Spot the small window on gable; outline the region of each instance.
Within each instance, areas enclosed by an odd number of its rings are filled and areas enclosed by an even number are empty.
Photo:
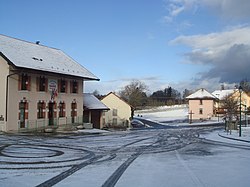
[[[200,99],[200,105],[203,105],[203,101],[204,100]]]
[[[117,116],[117,109],[113,109],[113,116]]]

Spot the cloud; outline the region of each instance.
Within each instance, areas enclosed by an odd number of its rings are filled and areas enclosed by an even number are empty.
[[[117,93],[122,90],[125,86],[131,83],[132,81],[137,80],[138,80],[146,84],[148,88],[148,92],[150,93],[160,89],[160,86],[164,83],[160,82],[160,78],[156,76],[148,76],[150,77],[130,78],[121,78],[116,80],[100,81],[101,82],[91,81],[85,82],[85,88],[84,92],[89,93],[91,93],[95,91],[96,90],[101,94],[106,94],[112,91],[113,92],[117,92]]]
[[[245,27],[233,28],[227,31],[215,33],[204,35],[180,36],[169,42],[171,44],[181,44],[191,47],[190,52],[185,53],[184,56],[188,62],[195,64],[200,64],[207,65],[211,68],[206,72],[202,72],[200,75],[200,80],[205,79],[218,78],[220,82],[230,82],[228,83],[238,82],[245,78],[249,78],[250,76],[249,72],[250,66],[250,26]]]
[[[226,18],[233,19],[240,19],[249,18],[250,14],[250,1],[248,0],[236,0],[238,1],[232,0],[202,0],[203,7],[204,6],[206,6],[213,10],[215,10],[217,14],[219,14],[224,17]]]
[[[250,1],[248,0],[196,0],[166,0],[165,3],[166,8],[169,14],[165,16],[165,20],[169,23],[173,21],[173,19],[179,15],[184,12],[192,11],[192,13],[194,13],[200,8],[207,8],[212,13],[216,13],[217,15],[227,19],[247,19],[248,21],[250,14]]]

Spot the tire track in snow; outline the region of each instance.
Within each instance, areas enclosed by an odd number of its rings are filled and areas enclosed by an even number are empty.
[[[205,186],[202,182],[192,171],[185,162],[180,155],[178,151],[179,150],[175,150],[176,156],[179,161],[188,173],[191,178],[192,182],[193,180],[194,186],[200,187],[203,186]]]
[[[142,154],[142,152],[138,152],[132,155],[121,165],[119,167],[105,182],[102,186],[103,187],[114,187],[115,185],[118,181],[122,175],[129,166],[138,156]]]

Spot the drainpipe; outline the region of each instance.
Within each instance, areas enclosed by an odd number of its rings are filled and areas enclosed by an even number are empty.
[[[10,76],[17,74],[19,73],[13,73],[8,75],[7,74],[6,87],[6,109],[5,118],[5,122],[7,122],[7,120],[8,114],[7,116],[8,110],[8,93],[9,81],[8,81]]]

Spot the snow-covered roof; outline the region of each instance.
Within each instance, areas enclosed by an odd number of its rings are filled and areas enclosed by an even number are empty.
[[[87,108],[87,109],[94,110],[108,110],[110,109],[97,98],[92,94],[88,93],[84,93],[83,96],[83,106]]]
[[[206,89],[202,88],[198,90],[194,93],[186,97],[186,99],[217,99],[213,94],[209,93]]]
[[[230,89],[226,90],[216,90],[213,92],[211,93],[218,98],[220,100],[224,98],[224,97],[232,94],[236,91],[233,89]]]
[[[70,57],[60,50],[55,48],[52,48],[34,43],[28,42],[21,40],[5,36],[0,34],[0,54],[15,66],[19,68],[25,68],[44,71],[62,74],[80,77],[87,79],[94,80],[99,80],[97,77]]]

